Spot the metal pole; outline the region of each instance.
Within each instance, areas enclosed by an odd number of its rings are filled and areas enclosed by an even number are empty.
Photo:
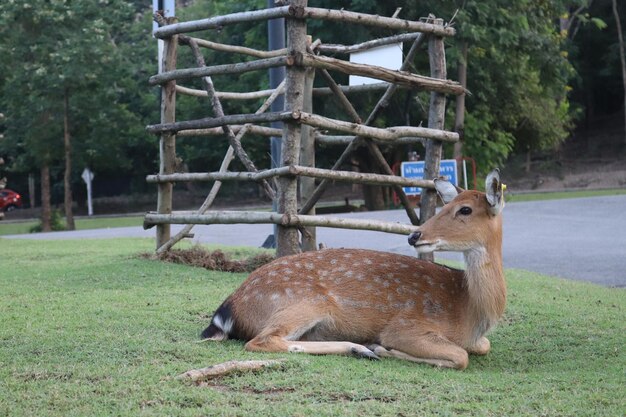
[[[285,45],[285,18],[273,19],[268,20],[268,50],[284,49]],[[282,137],[271,137],[270,141],[271,163],[271,168],[276,168],[280,166],[282,142]],[[285,67],[269,68],[270,89],[275,89],[285,78]],[[281,94],[271,105],[271,112],[278,112],[284,110],[284,94]],[[263,246],[267,248],[276,248],[277,225],[274,225],[274,231],[272,236],[268,236]],[[283,122],[271,122],[271,128],[283,129]],[[272,200],[272,209],[275,213],[278,210],[277,199]],[[275,0],[267,0],[267,8],[275,7]]]

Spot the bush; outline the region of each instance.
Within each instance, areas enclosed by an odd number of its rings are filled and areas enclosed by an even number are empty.
[[[61,231],[66,230],[66,226],[60,211],[58,210],[52,210],[51,215],[50,224],[51,222],[51,231]],[[29,229],[29,233],[38,233],[43,231],[43,227],[41,218],[38,223]]]

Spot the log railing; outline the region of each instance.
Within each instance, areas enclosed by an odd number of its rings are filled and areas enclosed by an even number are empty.
[[[281,7],[238,13],[181,23],[155,16],[160,27],[154,31],[155,37],[166,40],[166,56],[160,73],[150,77],[149,83],[164,89],[161,123],[147,126],[147,131],[161,137],[161,168],[158,175],[147,175],[147,181],[159,185],[158,212],[145,215],[146,227],[157,226],[157,252],[169,250],[176,242],[188,235],[194,224],[233,223],[271,223],[277,225],[277,255],[281,256],[299,252],[299,231],[304,233],[304,227],[340,227],[408,234],[420,220],[401,187],[420,187],[431,191],[441,157],[441,143],[458,141],[458,133],[444,130],[445,95],[463,95],[468,93],[460,83],[446,79],[443,37],[454,36],[454,29],[431,17],[422,22],[346,11],[308,7],[307,0],[281,0]],[[338,219],[309,215],[328,185],[334,181],[390,186],[398,195],[409,217],[411,225],[367,220]],[[286,17],[288,46],[282,50],[264,51],[237,45],[230,45],[189,36],[184,34],[234,24],[262,21]],[[218,172],[175,173],[175,137],[200,136],[227,136],[230,145]],[[278,213],[208,211],[223,181],[259,181],[268,196],[277,200]],[[372,126],[398,88],[430,91],[431,99],[428,126],[394,126],[383,128]],[[323,44],[319,39],[312,43],[307,35],[307,18],[371,26],[405,32],[352,45]],[[280,66],[287,67],[287,78],[279,88],[248,92],[225,92],[216,90],[211,76],[263,70]],[[380,144],[425,143],[427,172],[424,180],[396,177],[379,148]],[[283,137],[281,167],[258,171],[241,145],[241,138],[246,134]],[[373,65],[357,64],[328,55],[343,55],[401,42],[412,42],[400,69],[396,71]],[[195,213],[171,212],[172,184],[181,181],[210,181],[215,183],[202,206]],[[348,145],[331,170],[300,165],[300,142],[303,135],[319,144]],[[176,93],[210,99],[214,116],[201,119],[177,121],[174,116]],[[341,166],[358,146],[366,146],[383,174],[340,171]],[[302,100],[306,96],[332,95],[348,117],[346,121],[315,114]],[[348,98],[348,94],[383,91],[382,95],[364,122]],[[250,56],[254,60],[206,67],[200,48]],[[255,100],[267,98],[254,114],[224,114],[220,100]],[[357,86],[343,86],[334,81],[330,71],[379,79],[380,83]],[[413,62],[416,52],[428,40],[431,73],[427,76],[414,73]],[[196,61],[196,68],[176,68],[176,44],[190,46]],[[322,180],[316,187],[311,180],[304,195],[306,201],[298,202],[297,181],[301,177]],[[421,209],[421,222],[434,213],[434,194],[427,193]],[[267,112],[270,104],[281,94],[285,96],[285,111]],[[228,167],[235,156],[243,162],[248,172],[229,172]],[[199,78],[204,89],[187,88],[176,83]],[[187,224],[185,228],[172,238],[169,234],[169,224]],[[312,80],[316,71],[327,87],[312,88]],[[273,122],[283,122],[283,130],[262,125]],[[306,248],[316,246],[308,237]],[[314,161],[304,155],[303,160]],[[308,93],[303,92],[308,82]]]

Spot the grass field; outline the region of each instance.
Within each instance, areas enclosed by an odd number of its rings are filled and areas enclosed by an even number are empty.
[[[107,228],[119,227],[140,226],[143,224],[143,216],[121,216],[119,217],[108,217],[80,218],[75,220],[77,230],[83,230]],[[31,221],[17,222],[0,222],[0,236],[16,234],[26,234],[34,226],[39,223],[37,220],[29,220]]]
[[[550,192],[518,193],[513,192],[507,196],[507,202],[532,201],[562,199],[576,198],[593,197],[601,196],[622,195],[626,194],[626,189],[607,189],[603,190],[586,190],[572,191]]]
[[[626,354],[624,346],[626,299],[624,291],[557,279],[517,270],[506,271],[510,295],[504,320],[490,336],[493,349],[487,357],[472,357],[466,371],[443,370],[396,360],[367,361],[344,357],[245,353],[240,342],[196,343],[213,310],[245,278],[244,274],[222,273],[141,258],[137,254],[153,250],[152,239],[64,241],[40,241],[0,240],[0,289],[0,416],[247,416],[415,416],[623,416],[626,410]],[[183,371],[235,359],[264,359],[286,358],[285,368],[230,376],[202,388],[174,378]]]

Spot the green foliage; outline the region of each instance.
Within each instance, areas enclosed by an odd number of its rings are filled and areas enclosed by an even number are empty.
[[[158,88],[147,86],[146,79],[156,72],[156,40],[151,37],[151,12],[145,3],[135,0],[58,0],[0,1],[1,70],[5,76],[0,79],[0,110],[7,115],[5,140],[0,142],[0,152],[12,174],[34,172],[43,161],[51,165],[53,174],[62,172],[62,95],[67,88],[70,93],[70,120],[74,146],[74,182],[79,182],[82,166],[89,166],[99,178],[132,177],[132,191],[146,190],[145,175],[158,169],[158,148],[155,137],[144,132],[145,125],[159,122]],[[604,27],[612,18],[606,1],[594,2],[594,9],[577,16],[582,27],[575,48],[557,24],[560,17],[584,4],[584,0],[542,0],[463,2],[456,0],[415,2],[358,0],[319,0],[314,6],[351,10],[388,16],[402,6],[400,17],[416,20],[432,13],[447,20],[453,17],[458,36],[447,41],[448,78],[457,79],[460,45],[468,43],[468,86],[465,155],[475,158],[482,173],[504,163],[510,152],[555,148],[566,138],[581,107],[569,105],[570,83],[591,92],[602,90],[611,98],[619,91],[614,82],[618,64],[617,54],[597,45],[612,44]],[[399,90],[375,126],[427,125],[428,94]],[[217,170],[227,146],[224,138],[180,138],[176,150],[190,171]],[[310,20],[307,32],[326,43],[351,44],[396,33],[385,29]],[[217,42],[267,49],[267,26],[265,22],[231,25],[197,35]],[[182,21],[266,7],[265,0],[246,0],[239,2],[179,2],[177,14]],[[268,88],[268,79],[262,71],[233,76],[223,75],[213,77],[218,91],[250,91]],[[177,119],[181,120],[211,116],[208,100],[181,96],[177,103]],[[263,137],[246,137],[244,145],[259,168],[269,168],[269,142]],[[344,112],[331,97],[319,97],[314,102],[315,111],[330,117],[345,118]],[[253,60],[246,56],[205,50],[206,62],[210,65]],[[378,99],[378,93],[350,97],[363,119]],[[262,100],[224,103],[225,113],[254,112]],[[318,166],[330,166],[341,149],[331,148],[319,153]],[[419,54],[414,66],[416,72],[429,75],[426,54]],[[192,66],[194,61],[186,47],[180,47],[179,67]],[[451,129],[455,106],[449,101],[446,128]],[[385,149],[391,162],[407,150]],[[190,87],[200,88],[198,80],[180,83]],[[347,76],[334,74],[340,83],[347,83]],[[320,76],[315,86],[326,86]],[[588,52],[594,59],[579,59]],[[598,66],[596,62],[608,62],[608,66]],[[242,169],[236,161],[231,169]],[[580,77],[576,79],[572,61]],[[583,105],[603,105],[578,101]]]
[[[399,360],[364,361],[346,357],[254,353],[244,352],[242,342],[197,343],[201,329],[207,325],[211,312],[245,279],[245,274],[222,273],[144,259],[136,255],[154,250],[152,239],[43,241],[15,240],[8,243],[0,238],[0,248],[13,267],[0,269],[0,310],[3,319],[0,328],[0,415],[23,416],[35,414],[49,416],[208,416],[219,415],[292,416],[412,415],[429,416],[614,416],[623,414],[624,383],[623,314],[626,304],[623,289],[601,287],[515,270],[506,271],[509,294],[505,318],[490,336],[493,351],[485,357],[472,356],[465,372],[443,370]],[[286,368],[245,374],[234,374],[200,387],[180,381],[175,376],[185,371],[231,360],[266,359],[286,359]]]
[[[64,219],[60,210],[55,209],[51,211],[50,224],[52,231],[61,231],[66,230],[66,225]],[[40,219],[39,222],[31,227],[30,226],[29,233],[37,233],[42,232],[43,228],[42,222]]]
[[[136,10],[131,2],[122,0],[82,1],[60,1],[35,0],[24,2],[9,0],[0,4],[0,35],[3,39],[0,49],[3,59],[0,67],[7,76],[0,81],[0,105],[7,116],[7,133],[12,140],[0,142],[0,152],[7,161],[9,170],[19,173],[34,172],[44,160],[53,167],[62,165],[63,96],[67,92],[70,98],[69,123],[74,145],[73,163],[79,167],[88,166],[101,175],[132,170],[136,161],[145,160],[146,155],[155,155],[156,151],[141,150],[142,158],[134,159],[133,145],[143,135],[142,100],[158,112],[155,99],[145,100],[147,90],[138,87],[145,82],[145,74],[130,60],[140,54],[130,49],[140,47],[134,36],[149,37],[149,30],[132,30],[138,23],[134,14]],[[73,181],[80,181],[77,169]]]

